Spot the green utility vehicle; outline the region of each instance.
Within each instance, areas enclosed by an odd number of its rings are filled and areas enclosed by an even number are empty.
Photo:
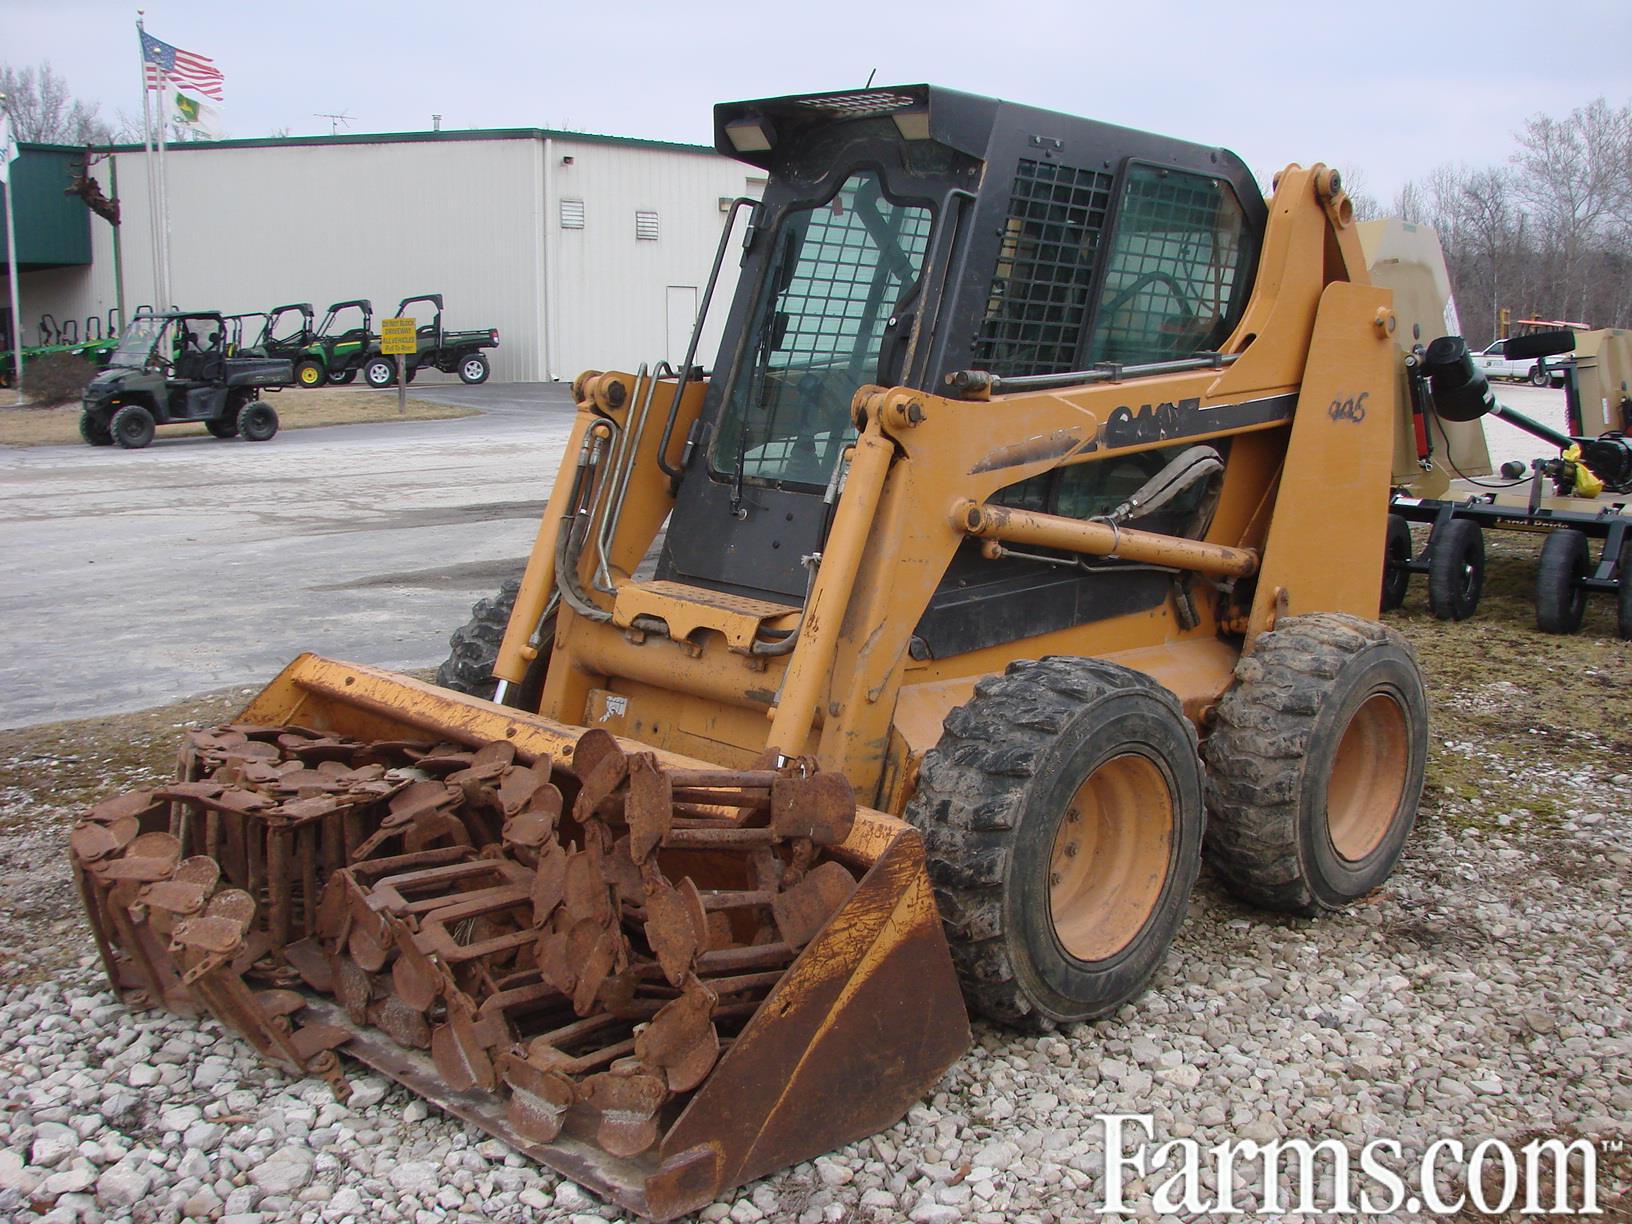
[[[294,381],[288,358],[228,355],[228,323],[217,312],[177,312],[136,316],[124,331],[106,369],[87,386],[82,398],[81,435],[90,446],[116,445],[131,450],[148,446],[158,425],[201,423],[218,439],[240,436],[250,441],[265,441],[276,435],[279,420],[273,408],[260,399],[261,389],[286,387]]]
[[[311,303],[291,303],[272,307],[262,315],[264,322],[258,335],[244,355],[286,358],[293,363],[301,359],[307,346],[313,343],[316,333],[313,327],[314,311]]]
[[[378,350],[378,338],[372,332],[373,310],[370,300],[359,299],[335,303],[329,307],[321,324],[300,349],[294,367],[296,384],[304,388],[316,388],[326,383],[346,383],[352,381],[356,373]],[[300,310],[299,304],[279,310]]]
[[[51,313],[41,315],[35,329],[42,340],[39,344],[22,346],[24,368],[40,359],[58,354],[67,354],[81,358],[100,368],[106,367],[108,357],[117,344],[116,309],[110,309],[105,317],[93,314],[85,319],[83,330],[78,319],[69,319],[59,324]],[[12,334],[9,309],[0,308],[0,388],[10,387],[15,380],[16,367],[10,344]]]
[[[426,294],[403,299],[396,311],[396,317],[408,316],[416,303],[425,303],[433,308],[431,323],[416,328],[417,352],[406,358],[406,379],[411,382],[421,368],[431,367],[447,373],[457,373],[463,382],[474,385],[485,382],[490,372],[489,361],[480,350],[499,346],[498,329],[443,331],[443,298],[441,294]],[[377,338],[362,368],[365,382],[376,388],[388,387],[397,380],[397,357],[380,354]]]

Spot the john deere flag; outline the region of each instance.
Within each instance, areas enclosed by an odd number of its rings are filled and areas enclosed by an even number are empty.
[[[219,137],[222,133],[220,125],[220,112],[214,107],[178,92],[174,95],[175,101],[175,122],[189,126],[201,135],[209,137]]]
[[[9,114],[0,106],[0,183],[8,183],[10,163],[17,153],[11,127]]]

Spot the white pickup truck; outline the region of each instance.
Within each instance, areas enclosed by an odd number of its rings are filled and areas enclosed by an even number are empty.
[[[1473,354],[1472,358],[1474,365],[1489,377],[1526,381],[1538,387],[1563,385],[1563,376],[1558,364],[1565,358],[1539,359],[1535,358],[1511,359],[1506,356],[1506,340],[1497,340],[1481,353]]]

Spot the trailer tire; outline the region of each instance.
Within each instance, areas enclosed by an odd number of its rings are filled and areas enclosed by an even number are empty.
[[[307,389],[312,389],[323,385],[327,376],[323,366],[320,362],[308,359],[302,361],[297,364],[294,371],[296,383],[301,387]]]
[[[1632,535],[1623,542],[1618,561],[1617,618],[1617,629],[1618,637],[1623,640],[1632,640]]]
[[[1485,563],[1485,555],[1482,531],[1477,523],[1466,519],[1451,519],[1431,537],[1429,544],[1429,609],[1434,618],[1460,621],[1471,617],[1477,609],[1482,592]]]
[[[1387,520],[1384,567],[1380,605],[1382,611],[1395,610],[1402,606],[1405,600],[1411,574],[1406,567],[1412,558],[1413,542],[1410,526],[1406,519],[1397,514],[1389,514]]]
[[[1549,372],[1539,360],[1532,366],[1528,376],[1528,381],[1532,386],[1540,388],[1548,386],[1551,380]]]
[[[109,427],[113,441],[122,449],[143,449],[152,442],[155,432],[155,422],[152,413],[145,407],[139,404],[126,404],[118,409],[111,418]]]
[[[395,382],[397,374],[395,361],[387,357],[382,356],[369,359],[362,368],[363,378],[368,385],[377,389],[385,389]]]
[[[461,381],[468,385],[476,385],[485,382],[489,376],[490,366],[485,356],[478,352],[464,355],[459,361],[458,370]]]
[[[327,382],[331,385],[347,385],[353,382],[356,376],[355,368],[338,371],[330,371],[327,376]]]
[[[1218,706],[1216,722],[1201,751],[1208,768],[1207,857],[1229,887],[1246,900],[1269,909],[1309,915],[1345,905],[1379,887],[1396,865],[1415,821],[1424,780],[1428,737],[1427,701],[1421,669],[1405,638],[1378,623],[1347,615],[1321,613],[1287,618],[1262,637],[1236,667],[1235,681]]]
[[[450,635],[450,656],[438,668],[435,681],[439,686],[487,700],[493,700],[497,685],[493,670],[518,595],[521,578],[517,577],[504,582],[495,596],[482,598],[472,608],[470,620]],[[509,687],[505,705],[536,712],[540,701],[549,658],[549,649],[541,649],[522,684]],[[545,621],[541,641],[547,644],[554,638],[554,615]]]
[[[1580,582],[1590,574],[1590,554],[1587,536],[1582,531],[1564,527],[1549,534],[1543,544],[1537,568],[1536,603],[1537,626],[1541,631],[1554,634],[1572,634],[1580,629],[1585,615],[1588,591]]]
[[[223,417],[222,419],[204,422],[208,432],[214,437],[221,440],[229,440],[239,436],[239,430],[235,419]]]
[[[269,404],[257,400],[244,405],[237,415],[237,423],[240,434],[246,441],[261,442],[270,440],[279,430],[279,421],[276,412]]]
[[[114,438],[107,422],[99,420],[92,412],[82,412],[79,421],[79,431],[82,438],[86,443],[94,447],[113,446]]]
[[[1003,675],[982,678],[969,702],[948,714],[939,744],[926,754],[905,818],[922,831],[932,884],[963,990],[972,1010],[1009,1025],[1038,1030],[1104,1015],[1139,994],[1162,963],[1186,912],[1199,867],[1204,811],[1195,733],[1173,694],[1143,674],[1097,659],[1055,656],[1011,663]]]

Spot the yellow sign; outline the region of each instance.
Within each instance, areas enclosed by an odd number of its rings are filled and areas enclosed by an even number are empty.
[[[380,351],[384,355],[412,355],[417,351],[416,328],[416,321],[412,316],[385,318],[380,321],[381,335]]]

